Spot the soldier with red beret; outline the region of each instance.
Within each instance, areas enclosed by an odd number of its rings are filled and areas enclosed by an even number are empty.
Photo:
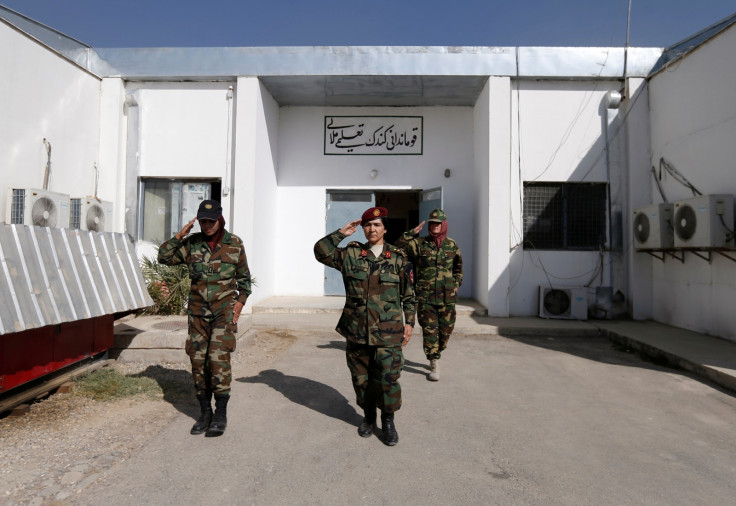
[[[412,334],[415,317],[414,292],[411,281],[411,266],[403,251],[385,242],[387,208],[373,207],[363,213],[362,218],[349,223],[318,241],[314,248],[315,258],[320,262],[341,271],[346,291],[345,305],[336,329],[346,340],[346,358],[358,404],[364,410],[364,418],[358,429],[360,437],[371,437],[375,428],[377,415],[376,408],[380,409],[384,443],[392,447],[399,441],[393,415],[401,406],[401,388],[398,380],[404,363],[402,347],[408,343]],[[368,242],[362,244],[355,241],[343,248],[337,247],[344,238],[356,232],[358,226],[362,227]]]

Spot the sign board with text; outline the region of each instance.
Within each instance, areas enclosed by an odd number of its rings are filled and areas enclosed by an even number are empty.
[[[325,116],[324,129],[324,155],[423,155],[423,116]]]

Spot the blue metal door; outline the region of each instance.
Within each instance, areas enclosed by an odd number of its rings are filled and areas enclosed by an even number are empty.
[[[375,205],[375,194],[370,191],[352,191],[345,190],[341,191],[327,191],[326,234],[341,228],[348,223],[360,218],[365,210]],[[335,269],[325,266],[325,295],[334,295],[338,296],[345,295],[345,291],[341,273]],[[344,239],[338,246],[342,247],[352,241],[365,242],[366,238],[360,227],[354,234]]]

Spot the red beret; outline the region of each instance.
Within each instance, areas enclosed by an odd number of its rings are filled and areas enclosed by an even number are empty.
[[[372,207],[364,212],[362,216],[362,220],[361,225],[369,221],[379,218],[388,216],[388,210],[383,207]]]

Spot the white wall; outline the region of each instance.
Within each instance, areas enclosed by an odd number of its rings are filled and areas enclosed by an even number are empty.
[[[722,193],[736,195],[736,101],[733,97],[733,84],[736,80],[736,29],[732,27],[651,78],[649,88],[651,115],[651,165],[658,167],[662,156],[681,173],[703,194]],[[736,298],[736,262],[714,254],[710,263],[691,254],[685,254],[685,262],[650,260],[652,268],[653,318],[660,322],[736,340],[736,319],[732,317],[733,303]],[[692,197],[692,193],[668,175],[663,175],[661,183],[668,200],[673,201]],[[652,189],[652,202],[662,202],[658,192]]]
[[[236,116],[236,146],[232,193],[233,231],[243,239],[248,257],[249,268],[257,283],[245,309],[250,309],[252,304],[277,293],[279,265],[274,260],[279,239],[284,232],[277,220],[278,210],[278,196],[276,184],[276,167],[278,162],[276,146],[279,139],[279,107],[257,78],[241,77],[238,81]]]
[[[489,153],[488,160],[488,211],[489,215],[487,252],[488,258],[488,295],[487,304],[488,314],[492,316],[508,316],[511,309],[509,302],[510,271],[509,267],[510,213],[513,191],[511,185],[511,167],[510,158],[511,136],[509,117],[511,113],[511,83],[509,78],[489,78],[489,127],[487,143]],[[476,149],[480,150],[484,149],[484,140],[478,139]]]
[[[523,181],[607,182],[608,178],[606,163],[606,129],[610,118],[605,106],[605,94],[620,87],[619,82],[524,80],[515,82],[511,95],[512,108],[510,117],[511,131],[511,237],[509,248],[513,251],[509,265],[509,311],[512,316],[534,315],[538,313],[538,286],[551,284],[555,286],[611,286],[612,277],[609,271],[612,256],[607,252],[602,259],[598,252],[522,251],[523,229],[522,209]],[[625,169],[617,163],[610,171],[614,178]],[[625,191],[617,197],[625,202]],[[616,201],[612,204],[622,205]]]
[[[490,227],[491,206],[489,201],[490,189],[490,176],[489,172],[490,162],[490,91],[491,85],[487,82],[475,105],[473,118],[474,122],[474,160],[473,175],[475,183],[473,197],[475,199],[473,252],[475,259],[472,273],[466,270],[466,277],[473,277],[473,286],[472,297],[487,307],[488,300],[491,283],[489,276],[489,254],[491,246]]]
[[[121,232],[125,230],[125,179],[126,125],[126,118],[124,113],[125,85],[121,78],[104,78],[101,83],[100,112],[100,125],[99,174],[98,195],[107,195],[109,200],[113,203],[113,230]]]
[[[473,109],[469,107],[358,108],[283,107],[280,111],[278,147],[278,244],[272,260],[277,267],[277,285],[279,293],[295,295],[322,295],[324,285],[324,266],[316,262],[313,255],[313,244],[325,234],[326,190],[342,188],[359,189],[425,189],[442,186],[444,190],[444,208],[448,215],[449,235],[459,243],[466,269],[473,270],[473,259],[475,188],[473,153]],[[327,156],[323,154],[324,115],[407,115],[424,117],[424,154],[420,156]],[[471,297],[473,280],[469,275],[460,290],[460,297]],[[451,168],[451,178],[444,177],[445,168]],[[369,174],[374,169],[379,172],[373,180]]]
[[[634,319],[651,319],[653,314],[652,305],[652,258],[649,254],[636,252],[633,240],[632,215],[634,209],[648,205],[652,202],[652,187],[650,138],[649,107],[649,89],[644,79],[631,79],[628,86],[630,98],[624,102],[626,119],[625,132],[628,148],[629,186],[629,204],[626,208],[628,212],[625,227],[626,254],[628,259],[629,293],[629,312]]]
[[[29,38],[0,22],[0,67],[3,77],[0,81],[0,209],[4,221],[8,188],[42,188],[48,156],[42,139],[47,139],[51,145],[51,173],[48,190],[80,197],[94,194],[94,166],[98,161],[100,109],[100,80]],[[115,196],[107,187],[98,195],[105,200],[113,200]]]
[[[148,82],[144,83],[130,83],[127,87],[128,94],[135,93],[140,113],[140,159],[139,164],[141,177],[217,177],[224,178],[227,158],[228,112],[227,89],[233,84],[228,82],[206,83],[169,83]]]
[[[219,178],[225,180],[228,167],[228,108],[230,104],[227,98],[228,87],[234,83],[224,82],[211,83],[207,82],[189,83],[171,82],[134,82],[126,84],[126,94],[134,98],[138,111],[138,126],[137,135],[129,140],[137,152],[137,163],[133,166],[129,160],[126,170],[135,172],[133,180],[137,182],[139,177],[164,177],[177,179],[194,178]],[[140,240],[137,246],[138,256],[155,256],[155,245]],[[232,227],[229,220],[231,203],[229,197],[215,196],[220,198],[229,231]],[[119,152],[120,160],[124,157],[127,130],[122,123],[119,134],[121,145]],[[117,146],[110,140],[110,149],[105,151],[111,160],[118,152]],[[138,193],[137,183],[132,186],[128,183],[125,188],[126,192]],[[110,119],[110,139],[114,138],[116,126]],[[110,90],[111,102],[117,99],[115,91]],[[140,209],[127,209],[137,215]]]

